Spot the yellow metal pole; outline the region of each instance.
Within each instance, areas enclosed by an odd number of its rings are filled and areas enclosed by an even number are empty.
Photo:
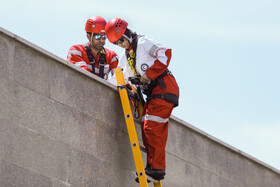
[[[158,183],[154,183],[154,187],[162,187],[161,181],[156,182]]]
[[[115,70],[116,79],[117,79],[118,88],[120,96],[124,114],[125,119],[129,136],[130,141],[134,159],[136,169],[138,176],[140,187],[148,187],[148,185],[141,154],[139,143],[137,136],[136,130],[130,105],[127,91],[125,88],[125,83],[123,74],[121,68],[119,68]]]
[[[162,184],[160,180],[159,181],[154,179],[147,175],[146,178],[147,176],[147,180],[151,181],[152,183],[153,181],[154,187],[162,187]]]

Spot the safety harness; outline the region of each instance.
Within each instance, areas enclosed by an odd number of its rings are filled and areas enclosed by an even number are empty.
[[[102,48],[102,50],[100,52],[99,65],[99,77],[103,78],[104,80],[104,67],[106,64],[106,53],[104,48]],[[95,73],[95,61],[96,61],[93,54],[92,53],[91,49],[90,48],[86,42],[84,45],[87,55],[88,58],[91,66],[92,66],[92,71],[91,71],[94,75]]]
[[[164,99],[166,101],[174,104],[174,107],[177,107],[179,105],[178,100],[178,96],[172,93],[166,93],[156,94],[152,94],[153,89],[156,87],[157,83],[159,84],[162,89],[166,88],[166,85],[163,79],[164,76],[168,75],[172,75],[171,70],[170,72],[167,68],[164,72],[153,81],[151,81],[151,82],[148,86],[143,92],[146,96],[147,94],[147,103],[151,100],[157,98]]]
[[[135,67],[136,61],[136,51],[138,42],[138,38],[142,36],[140,35],[135,34],[135,35],[132,40],[132,49],[129,51],[126,50],[125,53],[126,51],[126,55],[128,62],[128,63],[133,72],[136,77],[138,77],[141,75],[137,74]]]
[[[166,86],[165,81],[164,83],[163,77],[167,75],[172,75],[170,71],[167,68],[161,75],[157,77],[154,81],[152,80],[150,84],[142,91],[147,97],[147,103],[149,103],[149,101],[156,98],[160,98],[165,100],[166,101],[174,104],[174,108],[178,106],[178,96],[174,94],[170,93],[154,94],[151,93],[156,86],[158,82],[161,87],[163,90]],[[136,53],[137,45],[139,37],[142,37],[139,35],[135,34],[132,41],[132,48],[130,51],[126,51],[126,56],[129,64],[135,76],[136,77],[140,77],[139,73],[138,75],[135,68],[136,60]]]

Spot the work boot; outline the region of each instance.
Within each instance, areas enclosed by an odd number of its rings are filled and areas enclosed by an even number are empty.
[[[165,173],[165,171],[161,169],[153,169],[152,167],[148,167],[145,169],[146,175],[148,175],[154,179],[156,180],[160,180],[164,179]]]
[[[152,167],[151,167],[147,169],[145,169],[145,172],[148,177],[149,176],[155,180],[160,180],[164,179],[165,173],[165,171],[161,169],[152,169]],[[138,184],[139,182],[139,180],[137,176],[135,179],[135,180]],[[150,183],[151,181],[147,179],[147,182]],[[136,171],[136,174],[138,177],[137,173]]]
[[[138,184],[139,182],[139,178],[137,177],[136,176],[135,180]],[[150,183],[151,181],[147,179],[147,183]]]
[[[152,169],[152,167],[148,162],[145,168],[145,171],[148,170]]]
[[[139,183],[139,179],[136,171],[136,175],[137,177],[135,179],[136,182]],[[147,179],[147,183],[150,183],[151,181]]]
[[[151,169],[152,167],[148,162],[145,169],[146,172],[147,169]],[[138,175],[136,171],[136,175],[137,177],[135,179],[136,182],[139,183]],[[151,181],[147,179],[147,182],[150,183]]]

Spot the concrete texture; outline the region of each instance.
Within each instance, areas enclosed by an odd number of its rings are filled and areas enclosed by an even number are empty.
[[[25,187],[35,186],[58,187],[106,187],[110,186],[119,187],[125,187],[140,186],[134,181],[135,175],[135,168],[119,97],[117,89],[105,81],[79,68],[27,41],[5,30],[0,27],[0,149],[0,187],[16,186]],[[172,115],[169,128],[169,137],[166,150],[167,164],[167,173],[166,178],[163,182],[163,187],[280,187],[280,172],[272,167],[220,141],[204,132],[177,118]],[[140,143],[141,139],[139,122],[135,122]],[[145,161],[145,153],[141,152]]]

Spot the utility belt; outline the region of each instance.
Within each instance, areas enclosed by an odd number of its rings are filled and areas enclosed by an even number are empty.
[[[163,79],[164,76],[168,75],[172,75],[171,70],[170,72],[167,68],[162,74],[149,84],[145,86],[144,87],[142,92],[147,96],[147,102],[148,104],[151,99],[159,98],[163,99],[166,101],[174,104],[174,107],[176,107],[179,105],[178,100],[179,99],[177,95],[171,93],[153,94],[152,93],[153,89],[157,86],[157,82],[159,84],[162,89],[166,88],[166,85]]]

